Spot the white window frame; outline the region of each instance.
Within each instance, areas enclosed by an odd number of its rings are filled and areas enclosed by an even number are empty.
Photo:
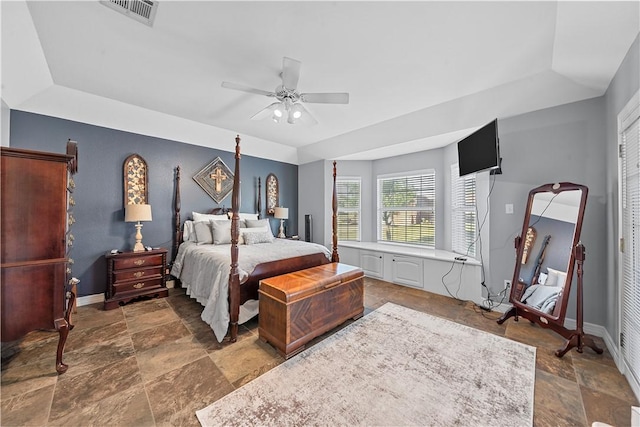
[[[637,332],[633,337],[625,336],[625,349],[621,344],[621,338],[625,330],[634,330],[633,325],[640,323],[640,311],[636,304],[631,304],[629,300],[629,292],[640,293],[640,288],[636,282],[635,289],[629,289],[627,284],[628,278],[624,276],[634,273],[625,269],[625,260],[632,258],[640,249],[637,241],[635,248],[631,232],[625,228],[625,212],[628,201],[626,196],[628,172],[625,165],[625,160],[630,153],[623,153],[629,149],[624,140],[625,132],[636,120],[640,120],[640,91],[633,96],[618,115],[617,131],[618,135],[619,153],[618,177],[619,181],[618,190],[618,226],[619,242],[618,262],[619,306],[618,327],[619,337],[613,337],[617,344],[619,361],[618,365],[627,378],[636,393],[640,393],[640,362],[634,350],[640,346],[640,340]],[[625,303],[631,305],[631,310],[625,307]],[[630,269],[635,270],[638,266],[633,265]],[[634,157],[640,157],[637,152]],[[629,314],[634,317],[628,318]],[[631,283],[631,287],[635,285]]]
[[[357,182],[359,186],[358,203],[358,208],[340,208],[339,194],[338,197],[338,209],[337,211],[338,217],[341,212],[347,213],[351,213],[356,212],[358,216],[357,235],[357,239],[340,239],[340,236],[338,230],[335,231],[338,233],[338,241],[361,241],[362,235],[362,181],[361,177],[357,176],[337,176],[336,179],[336,187],[337,189],[340,182]]]
[[[477,208],[477,177],[475,173],[459,177],[459,163],[451,164],[451,205],[450,209],[451,221],[451,241],[452,251],[467,256],[475,257],[477,253],[477,249],[476,245],[478,233]],[[463,230],[465,226],[464,214],[473,215],[473,235],[469,234],[467,236]],[[469,199],[464,197],[464,190],[471,180],[473,183],[473,193],[472,204]],[[460,214],[464,215],[461,218]]]
[[[376,196],[377,200],[377,242],[384,243],[425,248],[435,248],[437,236],[436,233],[436,202],[437,187],[436,179],[437,177],[435,169],[424,169],[426,170],[410,171],[400,173],[380,175],[376,176],[377,188]],[[433,229],[433,244],[425,244],[382,239],[383,203],[381,195],[382,187],[382,182],[389,179],[408,178],[426,175],[432,177],[433,183],[433,198],[434,202],[432,208],[421,208],[420,210],[430,212],[434,220]],[[393,211],[413,211],[418,210],[414,207],[407,206],[403,207],[395,207]]]

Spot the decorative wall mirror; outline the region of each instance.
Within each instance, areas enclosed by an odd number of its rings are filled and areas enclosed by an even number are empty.
[[[148,167],[146,162],[139,154],[133,154],[125,159],[123,172],[124,180],[124,206],[131,204],[148,204]]]
[[[516,260],[510,296],[512,307],[497,322],[501,324],[510,317],[523,317],[546,328],[550,328],[567,339],[565,346],[556,351],[556,356],[561,357],[570,349],[576,347],[580,353],[585,344],[598,353],[602,353],[602,349],[598,348],[591,338],[584,335],[582,328],[582,267],[584,260],[584,246],[579,242],[588,191],[586,186],[564,182],[543,185],[530,191],[521,233],[515,240]],[[578,266],[577,277],[577,305],[576,330],[569,330],[563,326],[576,262]],[[531,230],[535,230],[537,238],[532,238]]]
[[[266,211],[267,215],[272,215],[275,213],[275,209],[278,205],[279,201],[279,186],[277,177],[273,173],[269,173],[267,177],[265,182],[266,194]]]

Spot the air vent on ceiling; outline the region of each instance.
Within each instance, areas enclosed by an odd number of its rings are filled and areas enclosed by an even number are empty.
[[[102,0],[99,2],[108,7],[134,19],[147,25],[152,26],[156,13],[158,2],[149,0]]]

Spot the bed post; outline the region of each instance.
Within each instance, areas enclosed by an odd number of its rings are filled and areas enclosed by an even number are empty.
[[[261,215],[262,208],[261,205],[261,177],[258,177],[258,183],[257,202],[257,209],[258,219],[260,219]]]
[[[332,247],[332,251],[331,262],[339,262],[338,246],[337,225],[337,214],[338,204],[336,182],[337,171],[336,166],[336,161],[333,162],[333,185],[332,208]]]
[[[238,134],[236,138],[235,165],[232,195],[231,241],[231,267],[229,279],[229,312],[230,316],[229,329],[229,337],[231,342],[236,342],[238,330],[238,323],[240,299],[240,285],[238,263],[239,215],[240,171],[240,138]]]
[[[181,242],[181,235],[180,231],[181,227],[180,211],[181,207],[180,194],[180,167],[179,164],[176,168],[175,186],[174,211],[175,216],[174,221],[174,233],[173,252],[173,256],[172,261],[176,261],[175,260],[177,256],[178,248]]]

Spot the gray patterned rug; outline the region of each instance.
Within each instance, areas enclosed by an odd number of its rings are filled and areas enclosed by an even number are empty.
[[[202,426],[225,425],[272,425],[276,426],[329,425],[354,425],[523,426],[532,424],[535,372],[535,348],[472,328],[393,304],[387,304],[196,413]]]

